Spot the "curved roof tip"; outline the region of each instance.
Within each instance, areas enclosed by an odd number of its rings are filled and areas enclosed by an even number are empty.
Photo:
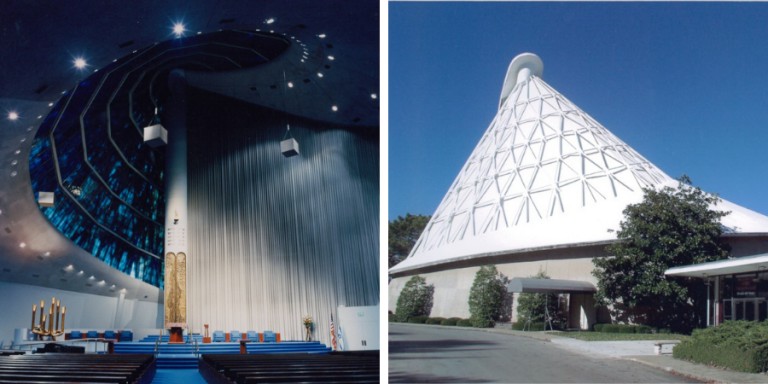
[[[533,53],[523,53],[516,56],[511,62],[508,68],[507,73],[502,88],[499,105],[499,109],[500,109],[511,92],[517,84],[528,79],[531,76],[541,77],[543,73],[543,63],[539,56]]]

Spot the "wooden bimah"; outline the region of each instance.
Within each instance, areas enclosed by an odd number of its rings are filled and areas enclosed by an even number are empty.
[[[184,328],[188,325],[185,323],[168,323],[167,326],[169,333],[169,343],[184,343],[184,337],[183,332]]]

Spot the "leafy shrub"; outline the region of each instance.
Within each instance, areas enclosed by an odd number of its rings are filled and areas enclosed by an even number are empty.
[[[446,319],[445,318],[439,317],[431,317],[426,320],[426,324],[441,324],[442,321]]]
[[[482,328],[493,327],[502,313],[502,305],[506,292],[505,284],[507,279],[501,275],[493,265],[487,265],[480,268],[476,274],[473,284],[470,291],[469,300],[470,319],[473,326]]]
[[[442,320],[440,324],[446,326],[456,326],[458,321],[462,319],[454,317],[452,318],[450,318]]]
[[[690,338],[682,342],[673,349],[673,357],[688,360],[699,363],[723,367],[745,372],[760,373],[768,370],[768,323],[764,322],[740,321],[728,321],[716,327],[695,330]]]
[[[465,327],[472,327],[473,325],[470,319],[462,319],[458,320],[456,325],[458,326]]]
[[[552,325],[555,329],[562,329],[566,323],[565,318],[565,314],[559,309],[559,298],[557,294],[537,293],[521,293],[518,298],[518,303],[517,307],[518,315],[518,321],[522,323],[529,321],[533,323],[543,323],[547,322],[546,315],[549,314]],[[550,279],[544,272],[540,272],[531,278],[546,279]]]
[[[434,286],[426,284],[426,279],[417,275],[408,280],[400,294],[397,301],[395,314],[398,321],[403,322],[409,322],[409,319],[416,316],[422,316],[427,317],[431,311],[433,302]]]
[[[426,316],[413,316],[408,319],[408,323],[421,324],[425,324],[428,319],[428,317]]]
[[[389,312],[388,315],[388,321],[391,322],[397,322],[397,319],[394,313]]]
[[[594,324],[593,328],[595,332],[604,332],[604,330],[603,329],[606,324],[604,323],[597,323],[595,324]]]

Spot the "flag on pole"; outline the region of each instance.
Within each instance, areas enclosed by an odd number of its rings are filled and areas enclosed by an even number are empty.
[[[333,351],[337,351],[337,341],[334,323],[332,313],[331,316],[330,328],[331,342],[331,347]]]

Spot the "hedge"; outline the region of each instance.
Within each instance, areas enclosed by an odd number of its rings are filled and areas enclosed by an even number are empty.
[[[431,317],[426,320],[426,324],[441,324],[442,321],[446,319],[445,318],[439,317]]]
[[[408,323],[423,324],[427,321],[428,317],[426,316],[414,316],[408,319]]]
[[[388,315],[388,321],[391,322],[397,322],[397,318],[396,315],[390,312]]]
[[[472,323],[471,320],[467,319],[461,319],[459,320],[458,320],[456,325],[458,326],[465,327],[472,327]]]
[[[728,321],[718,326],[704,329],[695,329],[691,337],[683,341],[673,349],[673,357],[719,367],[724,367],[734,370],[753,373],[761,373],[768,370],[768,323],[764,322],[740,321]]]
[[[458,321],[462,319],[454,317],[453,317],[451,318],[445,319],[440,322],[440,325],[449,326],[456,326]]]

